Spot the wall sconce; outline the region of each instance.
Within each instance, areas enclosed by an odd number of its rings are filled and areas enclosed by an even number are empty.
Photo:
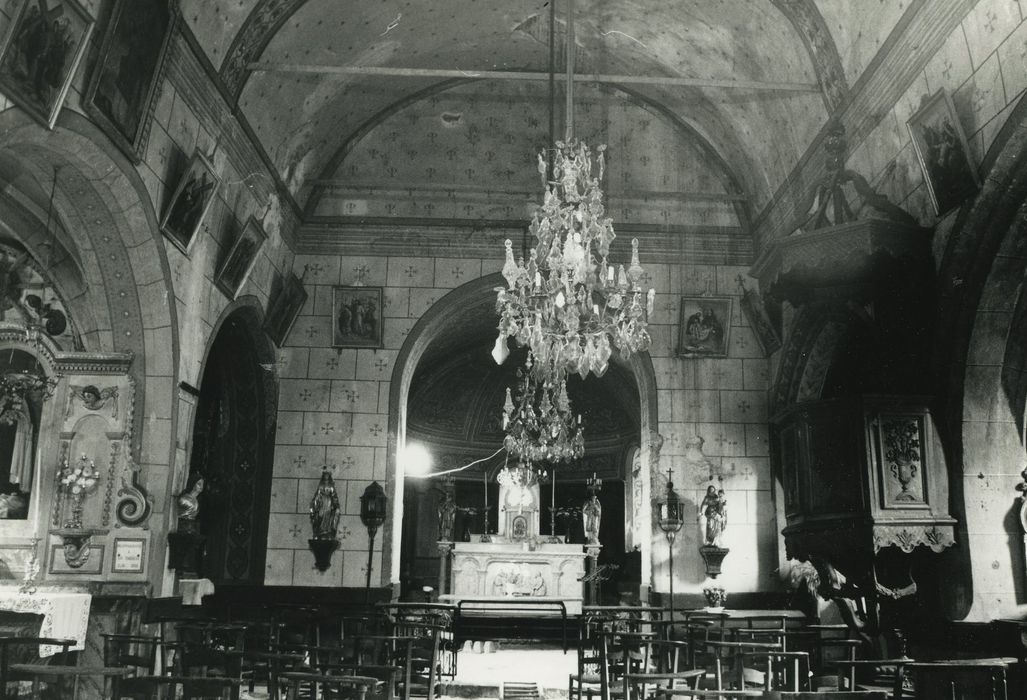
[[[373,559],[373,542],[378,529],[385,521],[386,517],[387,499],[382,486],[375,480],[365,490],[360,499],[360,517],[363,524],[367,527],[369,539],[366,586],[368,593],[370,588]]]
[[[324,466],[319,484],[311,501],[309,510],[313,536],[307,542],[315,557],[315,567],[322,573],[330,567],[332,554],[339,546],[337,532],[340,515],[339,501],[332,477],[327,467]]]

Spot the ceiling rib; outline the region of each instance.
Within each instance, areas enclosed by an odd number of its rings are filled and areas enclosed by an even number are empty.
[[[335,179],[313,179],[307,181],[310,185],[330,190],[346,192],[354,195],[367,194],[383,195],[388,194],[404,194],[415,189],[422,195],[438,194],[442,195],[458,192],[462,194],[477,194],[483,197],[496,195],[523,196],[534,199],[539,195],[537,190],[496,187],[483,188],[479,186],[460,183],[435,183],[411,182],[407,183],[391,181],[380,183],[362,181],[358,185],[349,180]],[[607,192],[607,199],[635,198],[642,199],[648,198],[664,200],[693,201],[747,202],[750,198],[744,194],[688,191],[623,190],[614,192]]]
[[[434,79],[461,78],[502,80],[549,81],[549,72],[511,71],[481,71],[457,69],[435,69],[392,67],[346,66],[316,64],[298,64],[267,62],[248,63],[248,69],[255,72],[321,74],[408,78],[414,77]],[[576,74],[573,79],[582,82],[729,89],[772,92],[817,93],[821,91],[819,85],[812,83],[693,78],[662,76],[642,76],[591,74]]]

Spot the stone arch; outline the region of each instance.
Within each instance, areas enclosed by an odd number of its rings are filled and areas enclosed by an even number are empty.
[[[177,378],[178,328],[171,276],[150,195],[137,170],[94,124],[77,112],[64,108],[53,131],[40,126],[19,109],[8,109],[0,114],[0,161],[13,163],[35,179],[38,187],[47,191],[56,166],[60,173],[54,200],[55,220],[59,220],[68,238],[66,249],[75,251],[88,296],[82,298],[97,309],[95,332],[86,336],[91,350],[131,352],[134,357],[130,372],[139,390],[133,422],[142,428],[133,436],[133,454],[141,467],[137,485],[153,494],[156,513],[164,510],[174,447],[173,424],[176,413],[174,390]],[[158,567],[162,551],[155,547],[150,560]]]
[[[507,284],[498,272],[468,282],[449,292],[429,308],[411,329],[396,359],[390,381],[386,474],[385,488],[391,504],[391,513],[383,528],[383,583],[394,581],[398,578],[400,549],[398,541],[402,524],[403,481],[398,456],[405,443],[407,398],[417,366],[424,352],[445,329],[454,311],[486,302],[495,298],[495,288]],[[626,363],[637,382],[640,404],[640,434],[645,437],[654,434],[659,424],[655,371],[648,353],[634,354]],[[648,538],[642,538],[643,584],[651,579],[651,571],[648,567]],[[654,439],[641,439],[642,464],[647,467],[653,452],[651,448]],[[646,474],[643,500],[646,510],[643,522],[649,522],[649,478]]]
[[[937,349],[941,349],[935,359],[935,372],[943,391],[940,400],[945,429],[942,433],[950,474],[951,513],[958,519],[957,538],[966,545],[946,553],[960,578],[950,589],[945,612],[955,619],[981,619],[990,605],[990,617],[1000,616],[1027,602],[1027,588],[1023,585],[1024,559],[1022,536],[1016,515],[1019,503],[1014,488],[1027,461],[1024,451],[1024,407],[1027,397],[1024,368],[1027,363],[1027,301],[1024,297],[1024,282],[1027,269],[1027,129],[1027,100],[1021,98],[993,143],[983,163],[984,183],[978,195],[957,214],[940,263]],[[989,502],[989,508],[969,507],[978,502]]]
[[[263,332],[263,307],[255,296],[247,295],[235,300],[223,310],[208,338],[204,353],[195,414],[191,428],[192,452],[189,461],[190,471],[202,471],[206,484],[201,500],[201,529],[208,538],[207,553],[203,575],[217,580],[258,585],[263,582],[276,426],[278,388],[275,372],[275,350],[270,340]],[[193,485],[188,473],[175,474],[175,490],[179,492]],[[213,436],[206,431],[212,425],[223,431]]]

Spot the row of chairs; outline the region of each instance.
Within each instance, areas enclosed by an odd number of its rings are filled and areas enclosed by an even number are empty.
[[[917,662],[912,659],[858,659],[864,642],[849,637],[845,626],[802,625],[782,615],[748,615],[742,623],[728,623],[729,615],[707,611],[687,611],[672,625],[659,609],[587,610],[580,624],[577,672],[570,675],[568,693],[570,700],[589,698],[636,700],[664,697],[768,697],[768,693],[808,693],[810,698],[879,697],[897,700],[934,697],[1008,700],[1007,672],[1010,659]]]

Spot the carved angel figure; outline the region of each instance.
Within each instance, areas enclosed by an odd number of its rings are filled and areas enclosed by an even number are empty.
[[[109,403],[112,404],[112,417],[117,418],[118,410],[118,390],[116,386],[100,389],[94,385],[77,386],[73,385],[70,389],[69,410],[70,414],[70,401],[76,399],[80,401],[87,410],[98,411],[106,407]]]

